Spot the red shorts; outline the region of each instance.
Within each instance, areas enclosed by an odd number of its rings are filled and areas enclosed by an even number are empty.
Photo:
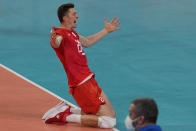
[[[72,90],[72,95],[76,102],[80,107],[83,112],[89,114],[96,114],[98,112],[100,105],[105,104],[105,100],[101,97],[100,97],[102,90],[98,85],[96,80],[92,77],[84,83],[76,87],[73,87]]]

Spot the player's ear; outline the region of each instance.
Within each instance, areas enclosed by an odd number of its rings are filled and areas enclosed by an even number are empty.
[[[66,22],[67,18],[66,14],[64,17],[63,15],[63,22]]]
[[[142,117],[139,117],[138,123],[139,125],[143,125],[145,123],[145,119],[144,116],[140,116]]]
[[[69,18],[68,14],[66,15],[64,15],[63,18],[63,22],[67,22],[67,21]]]

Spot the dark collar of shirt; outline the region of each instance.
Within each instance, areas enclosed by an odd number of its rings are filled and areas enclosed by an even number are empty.
[[[144,127],[140,129],[138,130],[140,131],[162,131],[161,127],[157,125],[148,125]]]

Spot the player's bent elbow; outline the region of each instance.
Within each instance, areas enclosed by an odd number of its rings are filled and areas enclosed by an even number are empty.
[[[82,47],[87,48],[89,47],[87,44],[86,45],[82,45]]]

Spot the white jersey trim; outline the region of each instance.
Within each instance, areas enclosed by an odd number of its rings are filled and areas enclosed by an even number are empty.
[[[76,86],[79,86],[91,78],[94,74],[93,72],[92,74],[91,74],[87,77],[81,82]]]

